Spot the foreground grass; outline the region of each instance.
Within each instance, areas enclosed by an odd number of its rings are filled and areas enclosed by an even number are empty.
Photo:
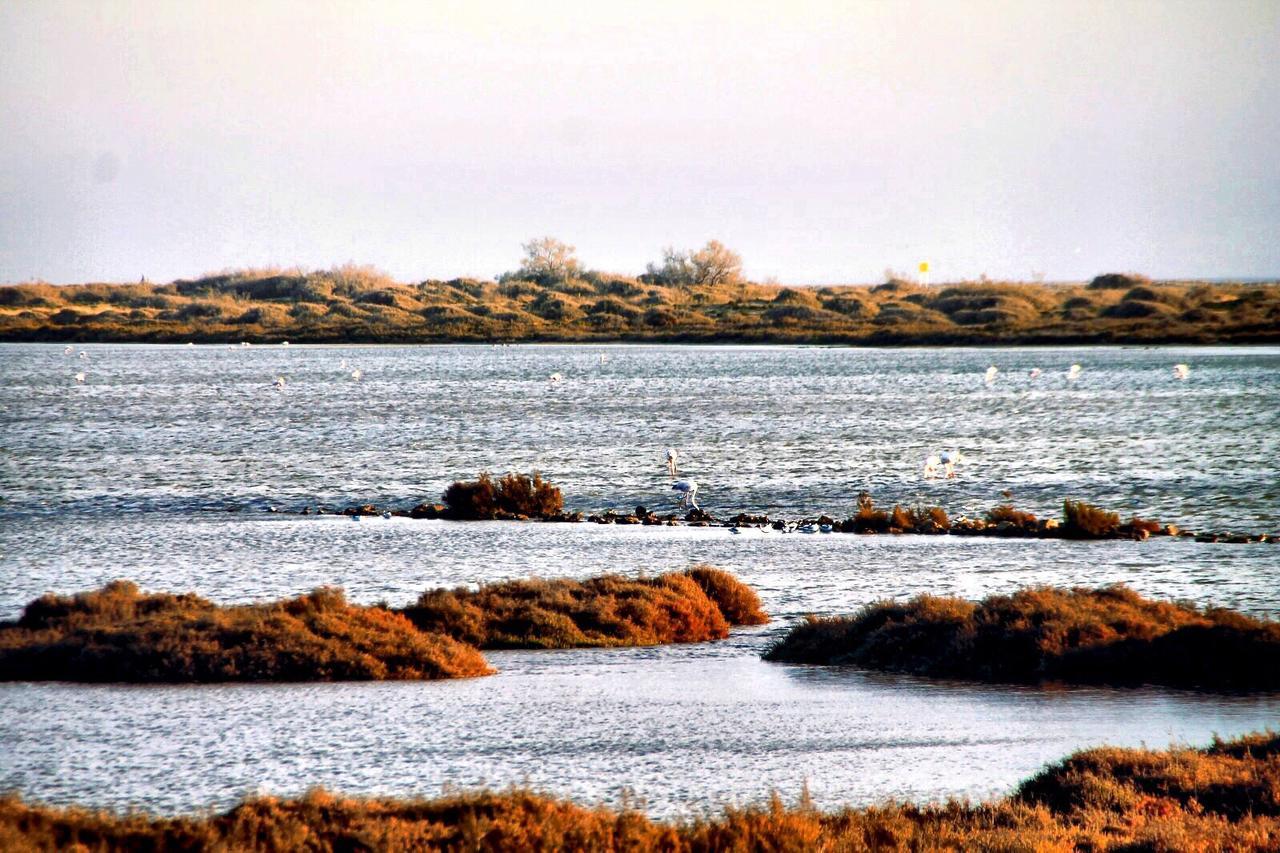
[[[134,583],[118,580],[99,590],[72,596],[47,595],[29,604],[18,622],[0,625],[0,680],[62,680],[92,682],[186,682],[435,679],[486,675],[492,671],[478,650],[442,634],[419,631],[403,616],[383,608],[348,605],[340,589],[324,588],[294,599],[263,605],[220,606],[194,595],[141,594]]]
[[[347,604],[341,589],[322,588],[300,597],[270,604],[221,606],[194,595],[142,594],[131,581],[117,581],[95,591],[69,596],[47,595],[30,603],[17,623],[0,623],[0,681],[27,680],[151,683],[254,681],[258,682],[452,678],[485,675],[492,672],[478,648],[555,648],[624,646],[707,641],[727,637],[729,626],[767,622],[755,592],[727,572],[704,566],[645,579],[605,576],[583,580],[526,580],[486,586],[474,592],[464,589],[427,591],[415,605],[404,610]]]
[[[1042,587],[987,598],[976,604],[962,599],[923,595],[906,602],[879,602],[850,617],[807,618],[764,654],[767,660],[823,664],[850,664],[875,669],[929,676],[1018,683],[1054,681],[1124,685],[1153,684],[1196,689],[1238,691],[1280,689],[1280,623],[1250,618],[1237,612],[1149,600],[1119,585],[1099,589]]]
[[[560,648],[650,645],[707,641],[727,637],[731,625],[762,624],[768,620],[754,591],[730,574],[707,566],[638,580],[614,575],[583,580],[520,580],[487,585],[473,591],[466,588],[429,590],[403,613],[423,631],[443,633],[480,648]]]
[[[433,800],[352,799],[315,790],[298,799],[254,798],[218,816],[166,819],[134,814],[123,817],[75,808],[59,809],[26,804],[14,797],[0,799],[0,847],[7,850],[241,849],[246,850],[649,850],[682,851],[757,850],[1007,850],[1011,851],[1134,850],[1274,850],[1280,843],[1280,735],[1258,734],[1200,749],[1141,750],[1105,748],[1079,752],[1024,783],[1011,797],[988,804],[894,805],[823,812],[804,801],[790,808],[778,801],[684,822],[657,822],[638,812],[586,807],[525,791],[462,794]]]
[[[970,282],[926,288],[899,280],[876,286],[790,287],[744,283],[709,285],[666,285],[595,271],[565,282],[452,280],[399,283],[373,269],[347,266],[319,272],[274,269],[244,270],[163,284],[57,286],[33,284],[0,287],[0,341],[299,342],[593,341],[790,342],[845,344],[1006,344],[1280,342],[1280,285],[1150,281],[1140,276],[1101,276],[1088,285]]]

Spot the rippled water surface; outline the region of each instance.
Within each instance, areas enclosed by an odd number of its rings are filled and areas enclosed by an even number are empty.
[[[1156,690],[1020,689],[946,683],[760,662],[760,650],[804,612],[844,612],[877,598],[931,591],[975,597],[1032,583],[1091,584],[1123,581],[1146,593],[1280,616],[1280,548],[1171,541],[1085,543],[796,534],[708,529],[362,520],[265,512],[358,501],[410,505],[479,470],[538,469],[564,488],[570,509],[671,507],[663,465],[665,447],[679,447],[683,472],[701,482],[700,501],[713,512],[846,513],[863,487],[883,502],[938,502],[956,514],[983,512],[1011,488],[1017,505],[1051,515],[1068,495],[1194,528],[1280,529],[1280,349],[871,350],[715,347],[83,347],[85,359],[53,346],[0,346],[0,357],[0,620],[45,590],[75,591],[127,576],[149,589],[194,590],[220,601],[263,600],[336,583],[356,601],[406,604],[425,588],[523,576],[659,571],[705,561],[733,570],[759,590],[775,622],[716,644],[654,649],[490,654],[499,676],[449,683],[154,688],[0,684],[0,786],[52,801],[176,811],[226,804],[254,789],[293,793],[315,784],[352,792],[437,794],[443,785],[527,783],[591,803],[634,793],[659,815],[810,789],[820,804],[999,793],[1071,749],[1105,742],[1162,745],[1280,725],[1280,695],[1230,699]],[[920,460],[941,447],[960,447],[969,458],[954,481],[921,481]],[[1170,376],[1177,361],[1193,368],[1185,383]],[[992,363],[1002,371],[990,386],[981,376]],[[1072,362],[1084,368],[1074,383],[1064,373]]]

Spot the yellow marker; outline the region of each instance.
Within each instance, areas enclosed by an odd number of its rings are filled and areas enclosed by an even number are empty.
[[[919,267],[919,273],[929,273],[929,262],[920,262]]]

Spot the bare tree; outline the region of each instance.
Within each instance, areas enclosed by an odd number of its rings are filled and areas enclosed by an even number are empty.
[[[534,239],[521,246],[525,254],[520,266],[513,278],[534,281],[545,284],[561,283],[578,276],[582,270],[574,253],[576,248],[550,236]]]
[[[730,284],[741,280],[742,257],[716,240],[711,240],[700,250],[694,253],[691,257],[696,284]]]
[[[704,284],[711,285],[733,283],[741,280],[741,257],[717,241],[711,240],[702,249],[695,251],[679,251],[670,246],[663,250],[663,259],[660,265],[649,263],[645,278],[656,283],[689,285]]]

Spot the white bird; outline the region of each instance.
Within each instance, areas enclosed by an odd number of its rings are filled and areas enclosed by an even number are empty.
[[[287,347],[290,345],[288,341],[282,341],[280,346]]]
[[[925,457],[923,475],[926,479],[936,477],[940,467],[948,479],[955,477],[955,466],[965,458],[959,450],[945,450]]]
[[[1082,369],[1081,365],[1077,364],[1072,364],[1067,373],[1067,378],[1070,380],[1074,380],[1078,378],[1081,373]]]
[[[600,363],[603,364],[607,362],[608,358],[607,354],[601,353],[600,356]]]
[[[85,382],[86,376],[84,372],[77,372],[73,377],[76,382],[81,383]]]
[[[698,488],[698,484],[692,480],[685,479],[674,481],[671,486],[672,490],[679,492],[681,496],[679,502],[680,506],[687,508],[691,505],[693,509],[699,509],[696,502],[696,495]]]
[[[64,348],[63,353],[65,355],[70,355],[74,353],[74,347],[69,345]]]
[[[941,460],[939,454],[929,454],[924,461],[922,476],[927,479],[932,478],[936,476],[937,470],[941,464]]]
[[[339,367],[340,370],[346,370],[348,365],[346,359],[341,359]]]
[[[1037,378],[1041,375],[1042,371],[1040,368],[1037,367],[1032,369],[1029,373],[1029,378],[1033,379]]]
[[[194,342],[188,342],[186,345],[190,347],[193,346],[194,346]]]
[[[669,475],[674,479],[677,473],[677,467],[678,453],[675,448],[668,448],[666,455],[666,462]]]
[[[77,356],[81,359],[87,359],[88,355],[86,351],[82,350],[81,350]]]
[[[940,460],[944,470],[946,478],[950,479],[955,477],[955,466],[963,460],[963,455],[958,449],[953,451],[942,451],[939,455]]]
[[[250,347],[252,345],[248,342],[243,342],[243,340],[240,344],[241,347],[244,348]]]
[[[549,381],[554,384],[562,381],[563,378],[560,372],[555,372],[549,375]]]
[[[1174,378],[1178,380],[1184,380],[1188,378],[1190,370],[1189,366],[1184,363],[1179,363],[1174,365],[1172,370]]]
[[[998,373],[998,369],[993,365],[988,367],[985,373],[985,382],[988,384],[992,384],[995,380]]]
[[[281,390],[286,387],[286,382],[285,377],[281,376],[277,376],[272,384],[275,389]]]
[[[354,369],[351,373],[352,380],[359,381],[363,375],[362,370],[358,369]]]

